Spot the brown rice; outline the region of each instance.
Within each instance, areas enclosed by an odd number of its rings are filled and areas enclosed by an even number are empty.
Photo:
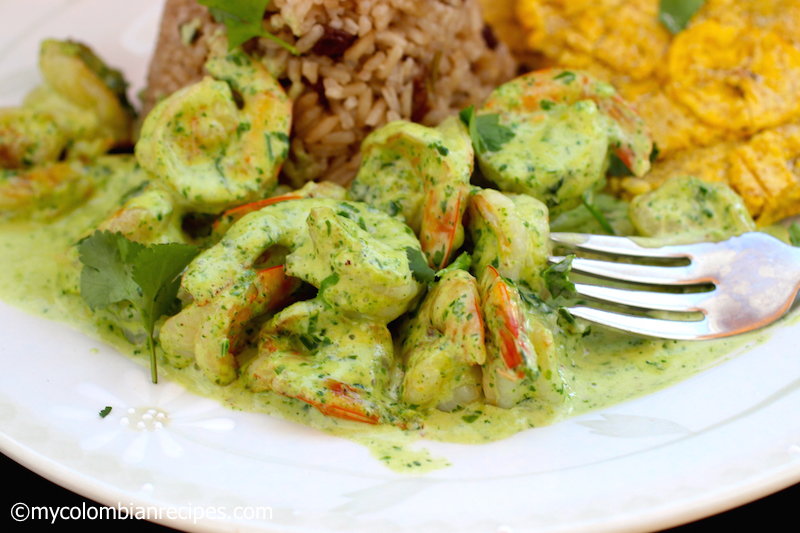
[[[291,154],[282,171],[295,186],[319,177],[345,184],[358,172],[360,143],[370,131],[394,120],[405,119],[433,125],[466,106],[482,101],[495,86],[513,77],[517,67],[507,48],[487,33],[477,0],[272,0],[264,20],[265,28],[297,47],[301,54],[294,56],[268,39],[259,39],[247,49],[261,59],[294,101],[294,111]],[[202,78],[208,37],[221,26],[212,20],[206,8],[191,0],[167,0],[157,47],[149,73],[144,103],[146,112],[161,98]]]

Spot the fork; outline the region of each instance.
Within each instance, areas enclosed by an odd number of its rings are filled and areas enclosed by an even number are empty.
[[[611,303],[646,311],[687,312],[702,312],[702,320],[673,320],[628,315],[595,308],[582,301],[567,310],[574,316],[599,324],[645,336],[682,340],[710,339],[740,334],[763,327],[775,321],[790,309],[800,287],[800,250],[764,233],[751,232],[716,243],[702,243],[654,248],[642,246],[630,238],[570,233],[553,233],[550,238],[555,244],[580,252],[637,260],[688,260],[690,264],[679,266],[657,266],[625,263],[576,257],[572,262],[572,272],[618,281],[664,287],[693,287],[714,284],[711,291],[679,294],[644,290],[631,290],[579,283],[574,284],[578,295],[603,303]],[[549,256],[548,263],[555,264],[565,260],[564,256]]]

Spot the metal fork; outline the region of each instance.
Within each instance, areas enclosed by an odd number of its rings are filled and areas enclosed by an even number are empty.
[[[573,249],[579,254],[585,252],[635,260],[689,260],[690,264],[681,266],[653,266],[575,257],[572,263],[572,272],[635,284],[681,287],[713,284],[714,290],[681,294],[624,289],[575,283],[578,295],[603,303],[617,304],[638,309],[684,313],[700,312],[705,316],[700,320],[671,320],[628,315],[590,307],[584,301],[568,309],[572,315],[596,323],[645,336],[684,340],[711,339],[739,334],[766,326],[781,317],[792,305],[800,287],[800,248],[791,247],[764,233],[752,232],[717,243],[704,243],[653,248],[642,246],[630,238],[568,233],[553,233],[550,238],[557,246]],[[552,265],[564,261],[564,256],[550,256],[548,260]]]

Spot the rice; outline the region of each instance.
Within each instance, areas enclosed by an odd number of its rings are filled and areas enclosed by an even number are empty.
[[[358,171],[360,143],[370,131],[394,120],[411,120],[433,126],[465,107],[481,102],[493,88],[514,76],[517,67],[505,45],[488,35],[476,0],[273,0],[266,10],[265,28],[298,48],[301,54],[296,57],[266,38],[246,44],[248,51],[261,59],[294,101],[293,131],[290,155],[282,170],[285,178],[295,186],[314,179],[330,179],[346,185]],[[220,26],[210,16],[207,9],[192,0],[166,0],[156,52],[151,63],[144,100],[145,113],[160,99],[202,78],[208,39]]]

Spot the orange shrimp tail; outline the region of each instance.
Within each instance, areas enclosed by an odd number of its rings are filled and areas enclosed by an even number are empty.
[[[529,342],[524,333],[519,303],[506,283],[494,267],[490,266],[486,268],[494,279],[486,299],[491,301],[499,319],[499,324],[495,332],[499,338],[498,347],[504,363],[508,371],[501,373],[510,379],[522,379],[525,375],[524,368],[526,361],[526,354],[529,350],[527,344]]]
[[[466,188],[462,187],[458,190],[457,194],[446,199],[444,209],[439,203],[437,192],[433,189],[428,190],[422,227],[424,228],[420,235],[421,250],[426,254],[431,268],[438,270],[447,266],[452,255],[454,244],[459,227],[462,223],[461,219],[463,215],[467,193]],[[436,252],[441,250],[443,253],[441,259],[437,263],[434,259]]]
[[[220,233],[224,233],[223,228],[226,230],[233,224],[249,213],[261,210],[265,207],[286,201],[300,199],[304,197],[291,193],[279,196],[265,199],[241,205],[226,211],[215,221],[212,227],[212,234],[221,237]]]
[[[298,397],[303,401],[317,408],[322,414],[353,421],[377,425],[380,418],[376,412],[365,408],[365,401],[361,398],[356,389],[346,384],[332,380],[326,380],[327,390],[331,393],[329,402],[323,403],[308,398]]]

